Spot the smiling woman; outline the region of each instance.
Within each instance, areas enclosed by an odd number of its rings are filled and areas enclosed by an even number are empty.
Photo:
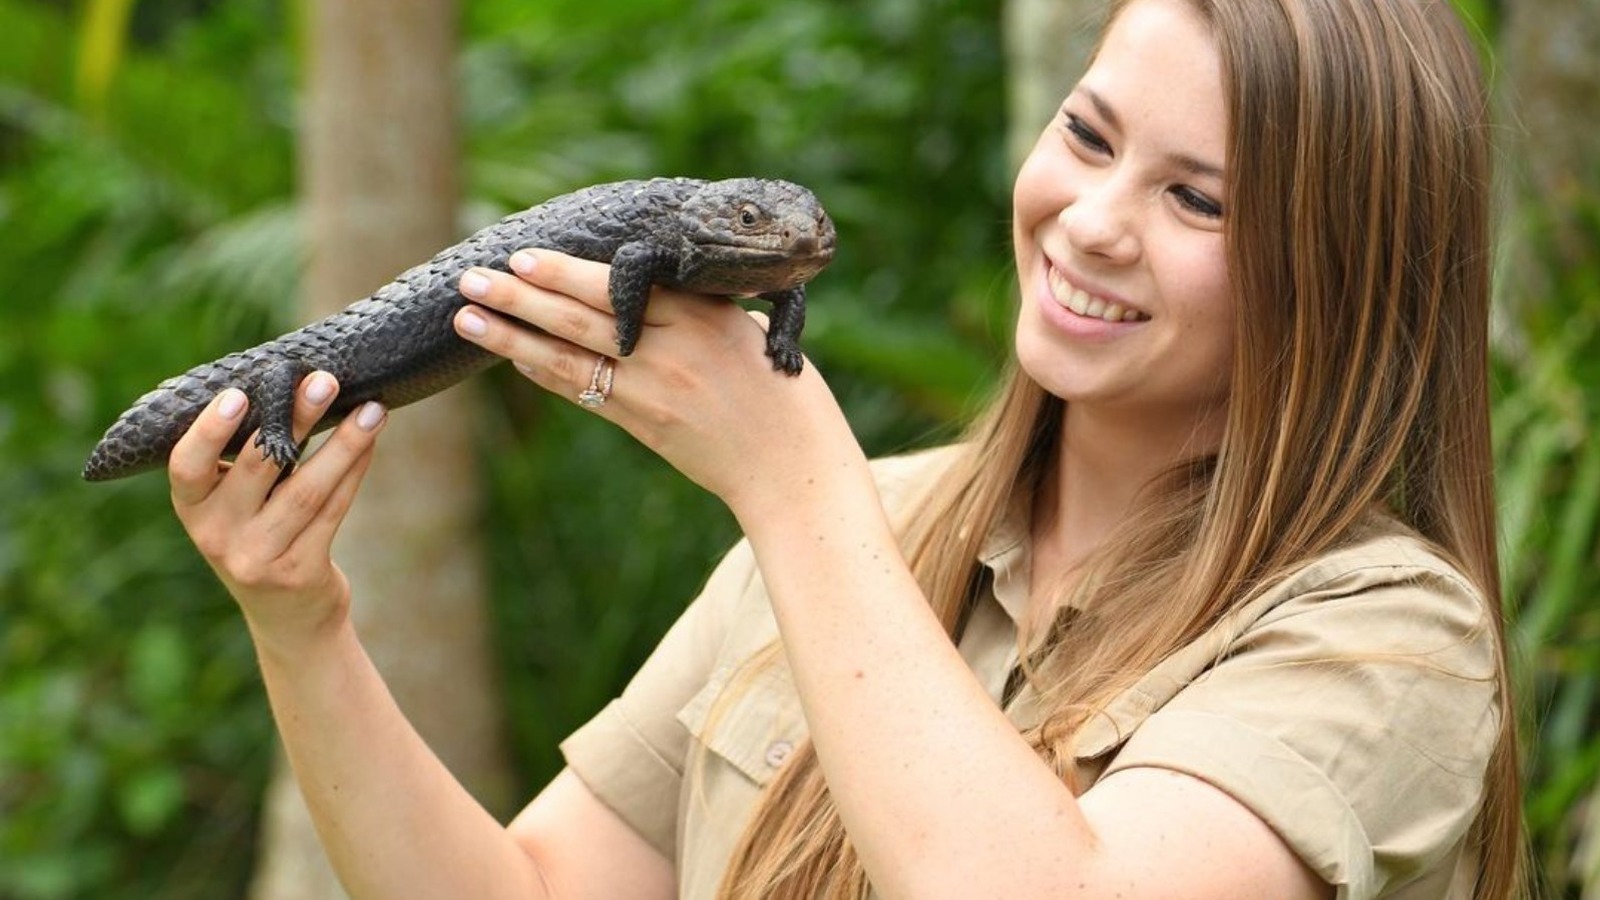
[[[761,322],[734,305],[666,289],[653,293],[637,352],[614,364],[607,266],[544,250],[460,288],[477,304],[454,319],[459,335],[514,362],[539,387],[570,399],[592,383],[605,400],[591,407],[727,503],[745,534],[623,693],[561,745],[569,766],[504,830],[471,801],[408,727],[348,623],[349,592],[328,545],[373,453],[373,433],[351,422],[274,492],[275,469],[250,452],[220,481],[213,464],[231,425],[209,408],[174,453],[175,496],[191,532],[246,610],[279,726],[330,853],[345,879],[369,895],[758,898],[960,897],[1503,900],[1518,890],[1518,772],[1499,612],[1487,415],[1488,184],[1483,91],[1472,48],[1446,5],[1428,0],[1130,0],[1116,5],[1094,60],[1016,179],[1014,229],[1020,289],[1015,365],[994,404],[958,445],[869,464],[816,366],[773,378]],[[302,395],[294,427],[307,431],[323,408]],[[261,559],[262,529],[284,555]]]

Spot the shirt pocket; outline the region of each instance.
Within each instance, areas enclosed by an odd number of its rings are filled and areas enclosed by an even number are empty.
[[[712,758],[693,759],[701,753],[691,754],[687,776],[691,777],[697,765],[721,761],[757,787],[766,785],[807,737],[807,730],[789,670],[780,659],[720,666],[704,687],[677,713],[677,720],[687,729],[695,744]]]

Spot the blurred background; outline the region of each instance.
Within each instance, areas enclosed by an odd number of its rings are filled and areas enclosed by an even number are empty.
[[[87,486],[77,472],[105,426],[155,381],[338,309],[452,241],[512,211],[591,182],[660,175],[784,177],[814,188],[840,228],[840,256],[813,286],[805,347],[836,389],[866,449],[878,455],[943,440],[983,396],[1007,347],[1012,298],[1008,213],[1012,165],[1075,77],[1099,4],[1077,0],[449,0],[396,4],[375,0],[0,0],[0,898],[337,897],[281,767],[251,648],[235,609],[175,524],[160,474]],[[376,469],[340,545],[372,652],[420,729],[491,809],[509,814],[559,767],[556,742],[616,692],[736,535],[726,511],[613,428],[499,370],[395,415]],[[1459,0],[1481,42],[1499,100],[1498,159],[1503,187],[1495,367],[1504,575],[1526,727],[1532,845],[1551,897],[1600,897],[1599,570],[1600,442],[1589,439],[1600,404],[1600,78],[1600,10],[1594,0]]]

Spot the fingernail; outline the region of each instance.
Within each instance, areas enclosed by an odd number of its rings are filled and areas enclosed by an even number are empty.
[[[237,417],[244,408],[246,399],[244,394],[239,390],[230,388],[226,390],[221,394],[217,409],[219,414],[225,419],[232,419]]]
[[[525,250],[516,252],[510,257],[509,265],[512,270],[519,275],[526,276],[533,272],[537,261],[535,255]]]
[[[531,365],[525,363],[520,361],[513,361],[513,365],[516,370],[525,376],[532,377],[534,371]]]
[[[475,337],[482,337],[488,331],[488,324],[484,317],[471,309],[463,309],[457,316],[457,326],[464,334]]]
[[[459,286],[462,293],[472,298],[482,298],[488,293],[490,285],[489,279],[479,272],[469,271],[460,278]]]
[[[331,379],[321,374],[311,376],[311,380],[306,390],[306,398],[313,404],[320,405],[326,402],[333,395],[333,384]]]
[[[381,404],[374,402],[368,402],[361,407],[357,414],[356,423],[362,430],[373,431],[384,418],[385,411]]]

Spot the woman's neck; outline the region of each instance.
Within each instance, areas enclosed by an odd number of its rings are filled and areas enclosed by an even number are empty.
[[[1044,479],[1033,509],[1032,596],[1064,596],[1081,566],[1133,511],[1140,494],[1152,480],[1179,462],[1217,448],[1226,410],[1212,410],[1205,414],[1120,415],[1068,403],[1064,407],[1056,460]]]

